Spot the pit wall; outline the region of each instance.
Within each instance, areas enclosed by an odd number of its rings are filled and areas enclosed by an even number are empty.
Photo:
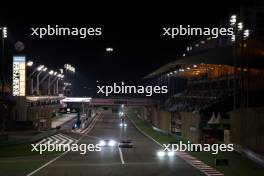
[[[157,118],[158,125],[154,125],[153,123],[153,125],[165,132],[168,132],[168,134],[171,130],[171,113],[167,111],[161,110],[160,109],[157,113],[158,120]]]
[[[161,130],[166,133],[171,133],[171,119],[172,115],[171,112],[170,112],[163,110],[158,110],[154,107],[150,107],[146,108],[147,107],[141,107],[134,110],[137,112],[139,118],[146,121],[150,122],[153,126]],[[199,128],[200,118],[199,114],[195,114],[191,112],[180,112],[181,120],[182,121],[181,134],[182,137],[189,140],[194,143],[199,143],[201,139],[201,133]]]
[[[180,112],[181,120],[181,125],[182,123],[181,130],[181,136],[186,139],[192,142],[193,143],[200,143],[201,139],[201,133],[199,127],[200,120],[200,116],[199,114],[195,114],[191,112]]]
[[[171,121],[172,113],[168,111],[161,110],[157,110],[155,107],[151,107],[145,108],[147,107],[140,107],[142,108],[137,108],[136,111],[138,115],[138,117],[149,122],[155,127],[159,128],[161,130],[166,133],[171,133]],[[189,140],[194,143],[199,143],[200,141],[200,132],[199,128],[200,118],[199,114],[195,114],[191,112],[180,112],[181,119],[182,123],[181,132],[182,137]]]
[[[194,143],[200,143],[201,139],[201,132],[199,128],[200,121],[200,117],[199,114],[195,114],[191,112],[180,112],[181,120],[181,136],[186,139],[189,140]],[[171,121],[172,113],[167,111],[161,110],[156,110],[156,113],[153,113],[152,118],[152,125],[160,129],[165,132],[170,133],[171,133]]]
[[[237,109],[239,110],[229,112],[230,118],[230,124],[231,128],[227,135],[227,143],[237,144],[238,148],[248,148],[257,151],[264,152],[264,106],[259,108],[255,108]],[[180,112],[181,120],[181,136],[184,138],[189,140],[194,143],[200,143],[201,139],[201,132],[199,128],[200,118],[199,114],[195,114],[191,112]],[[152,108],[152,110],[148,110],[146,107],[137,109],[138,117],[144,120],[150,121],[152,125],[166,132],[171,133],[171,113],[167,111],[159,110]]]
[[[147,121],[153,125],[157,127],[158,125],[159,127],[159,111],[154,107],[135,107],[131,108],[137,113],[138,118],[142,118],[140,119]]]
[[[199,114],[195,114],[191,112],[180,112],[181,120],[182,124],[181,129],[181,136],[184,138],[189,140],[194,143],[200,143],[201,137],[201,133],[199,128],[200,118]],[[171,133],[171,119],[172,115],[171,112],[166,111],[162,110],[158,110],[160,111],[157,111],[157,119],[151,121],[156,123],[153,123],[151,124],[165,132],[170,133]]]

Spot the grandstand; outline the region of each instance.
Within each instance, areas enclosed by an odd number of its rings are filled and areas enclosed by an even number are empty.
[[[172,91],[166,99],[162,101],[161,108],[171,113],[170,124],[170,128],[168,132],[177,134],[196,143],[203,143],[208,142],[212,143],[216,142],[235,143],[238,149],[247,148],[264,153],[264,132],[263,128],[264,103],[264,37],[262,29],[256,25],[258,13],[256,9],[254,14],[247,13],[249,19],[255,19],[249,26],[254,26],[255,32],[247,39],[238,36],[235,42],[227,42],[223,44],[226,38],[213,39],[209,38],[202,40],[204,42],[197,42],[201,45],[192,46],[191,48],[195,48],[204,45],[199,49],[193,49],[193,52],[188,52],[174,61],[165,65],[146,76],[145,79],[155,79],[162,80],[160,84],[167,84]],[[184,91],[180,92],[175,91],[174,87],[177,83],[178,77],[187,80]]]

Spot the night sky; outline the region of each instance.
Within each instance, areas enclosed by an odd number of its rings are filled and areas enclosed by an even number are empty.
[[[227,21],[230,14],[238,11],[242,2],[230,1],[212,1],[211,4],[187,1],[183,3],[174,2],[174,4],[164,2],[161,4],[144,4],[125,5],[121,4],[105,5],[89,5],[85,5],[76,2],[63,5],[45,2],[35,2],[36,4],[30,6],[25,4],[13,4],[6,7],[1,7],[0,23],[8,26],[9,32],[9,36],[8,40],[9,50],[13,50],[13,46],[16,41],[21,41],[25,44],[25,48],[24,52],[28,58],[54,69],[63,67],[64,63],[69,63],[75,66],[77,71],[77,75],[84,84],[89,84],[95,80],[110,81],[128,81],[133,83],[157,68],[175,59],[182,54],[188,43],[196,39],[188,37],[177,37],[173,39],[162,36],[163,32],[162,28],[180,24],[204,27],[217,27],[221,20]],[[56,36],[47,37],[43,39],[39,39],[35,36],[30,36],[31,31],[29,27],[44,27],[49,24],[57,24],[63,27],[102,27],[103,36],[91,36],[84,39],[79,39],[78,37]],[[105,48],[109,46],[114,47],[114,52],[110,54],[105,52]]]

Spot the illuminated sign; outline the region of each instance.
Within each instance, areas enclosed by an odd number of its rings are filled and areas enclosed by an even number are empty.
[[[26,61],[25,56],[13,56],[13,96],[25,96],[26,78]]]

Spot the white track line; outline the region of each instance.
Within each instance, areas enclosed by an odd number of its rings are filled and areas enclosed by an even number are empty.
[[[37,169],[28,174],[27,176],[31,176],[42,169],[55,161],[63,156],[70,151],[67,151],[65,152],[53,159],[48,162]]]
[[[60,155],[53,159],[48,162],[37,169],[28,174],[27,176],[31,176],[47,166],[63,156],[69,152],[71,150],[68,150],[66,151]],[[77,143],[86,135],[82,135],[79,139],[74,142]]]
[[[46,142],[44,143],[45,145],[50,144],[54,141],[53,140],[51,137],[48,137]]]
[[[69,138],[68,136],[62,135],[60,134],[59,136],[67,141],[66,145],[67,144],[70,144],[76,141],[76,139]]]
[[[75,141],[77,140],[67,135],[61,134],[57,134],[60,136],[65,138],[70,139],[74,141]]]
[[[133,120],[130,120],[130,121],[134,126],[137,130],[147,137],[158,145],[164,148],[164,146],[160,143],[147,134],[143,131],[137,127]]]
[[[55,136],[51,136],[51,137],[54,141],[51,143],[49,144],[57,144],[61,141],[57,138],[56,134]]]
[[[63,138],[59,135],[57,135],[57,138],[59,138],[61,142],[59,143],[61,144],[65,144],[65,143],[67,140]]]
[[[125,164],[125,162],[123,156],[122,151],[120,147],[118,147],[119,151],[119,153],[122,165],[123,164]]]
[[[192,161],[194,160],[198,160],[197,159],[188,154],[184,152],[183,154],[182,151],[180,155],[177,155],[180,157],[188,163],[203,173],[208,176],[213,176],[211,175],[219,174],[219,176],[223,176],[223,174],[217,170],[213,168],[211,170],[215,172],[213,174],[209,173],[206,171],[205,171]],[[163,147],[164,147],[163,145],[154,139],[143,131],[136,126],[135,122],[131,119],[130,120],[130,121],[138,131],[139,131],[144,135],[160,146]],[[208,166],[208,165],[202,162],[201,162],[204,166]],[[200,163],[199,164],[200,166]]]

